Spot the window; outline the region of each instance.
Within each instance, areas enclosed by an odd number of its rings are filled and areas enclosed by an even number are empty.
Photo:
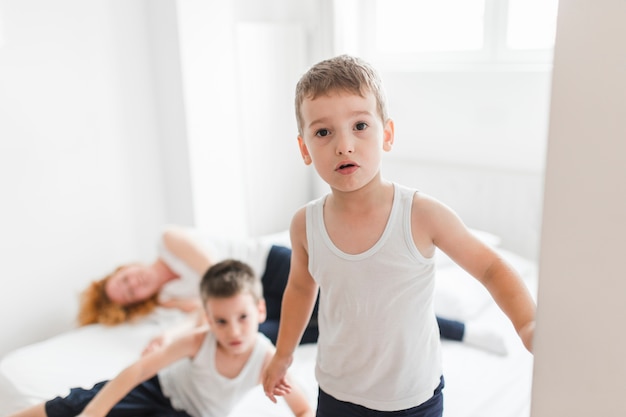
[[[420,66],[456,64],[489,67],[520,65],[551,65],[556,25],[557,0],[335,0],[335,29],[337,53],[345,52],[358,54],[384,67]]]
[[[484,0],[447,0],[425,1],[385,0],[375,2],[376,6],[375,35],[376,51],[391,53],[402,53],[479,50],[483,47]]]
[[[556,28],[557,0],[509,0],[508,4],[507,25],[507,46],[512,49],[522,50],[543,49],[553,49]]]

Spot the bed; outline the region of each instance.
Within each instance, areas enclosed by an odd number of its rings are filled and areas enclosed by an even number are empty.
[[[439,255],[435,303],[439,316],[466,321],[468,326],[487,329],[504,343],[506,354],[496,354],[488,350],[449,340],[443,340],[443,362],[445,382],[444,397],[444,417],[527,417],[530,413],[530,400],[533,357],[523,347],[508,320],[495,304],[484,288],[444,256]],[[111,327],[92,325],[74,329],[37,343],[19,348],[4,356],[0,362],[0,417],[16,410],[68,392],[71,386],[90,386],[101,380],[110,378],[138,357],[142,349],[151,338],[168,328],[181,318],[179,313],[163,309],[160,309],[138,322]],[[304,389],[313,407],[316,403],[317,389],[314,374],[316,344],[302,344],[297,349],[291,371],[295,381]],[[268,401],[259,385],[245,397],[228,417],[273,416],[291,416],[289,409],[282,399],[276,405]],[[488,234],[482,234],[522,276],[529,289],[535,295],[537,271],[535,264],[513,253],[499,247],[497,238]]]

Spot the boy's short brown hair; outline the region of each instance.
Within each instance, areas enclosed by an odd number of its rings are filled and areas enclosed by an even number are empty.
[[[342,91],[356,94],[362,97],[368,92],[374,93],[377,103],[377,109],[384,124],[388,118],[387,100],[382,85],[382,81],[378,73],[371,65],[359,58],[346,55],[341,55],[336,57],[319,62],[309,69],[300,79],[296,86],[295,107],[298,129],[298,133],[302,136],[303,128],[303,122],[301,114],[301,106],[305,98],[312,99],[337,91]]]
[[[202,278],[200,285],[200,293],[204,302],[211,298],[228,298],[243,293],[247,293],[251,294],[256,302],[263,300],[263,292],[262,283],[248,264],[234,259],[228,259],[215,264],[208,269]]]

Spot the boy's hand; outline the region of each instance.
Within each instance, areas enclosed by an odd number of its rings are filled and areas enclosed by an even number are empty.
[[[270,363],[264,371],[263,376],[263,385],[265,394],[272,402],[276,403],[277,401],[275,396],[282,396],[290,393],[291,387],[286,378],[287,370],[292,361],[292,356],[284,357],[280,357],[275,353]]]
[[[169,341],[168,337],[164,334],[162,334],[152,339],[144,349],[141,355],[144,356],[147,354],[160,349],[167,345]]]

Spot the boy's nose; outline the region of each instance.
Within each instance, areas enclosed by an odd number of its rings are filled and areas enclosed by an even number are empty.
[[[235,336],[240,334],[240,330],[241,330],[239,325],[238,324],[234,324],[230,326],[230,333]]]
[[[354,143],[348,134],[339,134],[337,145],[337,149],[336,150],[338,155],[343,155],[352,154],[354,151]]]

